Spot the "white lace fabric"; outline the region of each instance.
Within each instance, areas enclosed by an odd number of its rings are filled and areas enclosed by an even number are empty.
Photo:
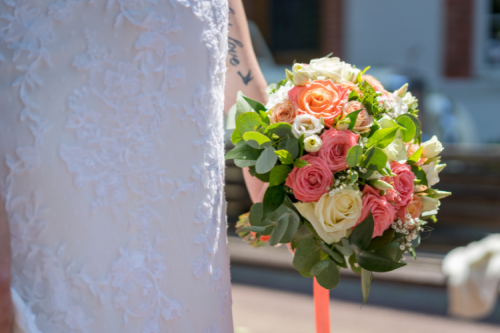
[[[223,181],[224,174],[222,117],[227,29],[227,3],[223,0],[120,0],[100,1],[58,0],[54,1],[4,0],[0,8],[0,186],[6,209],[10,225],[13,257],[13,287],[26,308],[35,316],[35,324],[42,333],[93,332],[182,332],[221,333],[232,332],[230,283],[226,239]]]

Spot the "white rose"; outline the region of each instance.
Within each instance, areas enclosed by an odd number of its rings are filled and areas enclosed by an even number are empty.
[[[317,118],[307,114],[302,115],[298,115],[295,120],[292,126],[292,132],[295,137],[299,138],[302,134],[306,137],[319,133],[324,127]]]
[[[325,57],[324,58],[316,59],[311,60],[310,64],[308,69],[312,78],[324,77],[326,79],[331,79],[335,82],[340,82],[343,80],[347,80],[352,82],[356,79],[358,74],[360,70],[352,67],[351,65],[341,61],[336,57],[331,58]]]
[[[392,143],[390,143],[387,147],[383,149],[384,153],[388,156],[389,161],[396,161],[400,163],[405,163],[407,160],[407,153],[405,145],[403,141],[402,132],[398,130],[394,139]],[[379,120],[378,123],[382,129],[395,127],[395,123],[393,119],[386,115]]]
[[[428,197],[430,196],[421,196],[422,206],[422,211],[425,212],[434,211],[438,209],[440,205],[440,203],[439,199]]]
[[[430,162],[432,163],[422,165],[421,167],[424,172],[425,172],[429,187],[430,187],[436,184],[440,181],[439,176],[439,172],[434,162]]]
[[[322,141],[320,137],[314,134],[309,136],[304,139],[304,148],[307,152],[311,153],[319,151],[322,145]]]
[[[288,92],[294,87],[292,83],[288,81],[276,91],[273,93],[268,95],[268,102],[265,107],[269,110],[286,99],[288,98]]]
[[[340,241],[341,237],[346,237],[348,229],[355,226],[361,214],[362,206],[362,196],[361,192],[350,188],[342,190],[329,192],[323,195],[317,203],[305,203],[299,202],[295,204],[298,210],[306,219],[310,221],[320,237],[328,244]]]
[[[423,149],[422,153],[422,157],[427,158],[432,158],[437,156],[442,152],[444,148],[441,143],[437,138],[435,134],[431,139],[423,143],[422,144]]]
[[[305,66],[308,66],[303,64],[297,63],[296,62],[293,66],[292,70],[293,78],[294,85],[303,86],[310,82],[310,74],[308,68]]]

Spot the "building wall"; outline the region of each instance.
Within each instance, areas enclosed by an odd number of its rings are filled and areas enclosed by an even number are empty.
[[[367,66],[396,67],[400,69],[411,68],[421,73],[425,77],[428,84],[432,85],[438,81],[443,71],[442,60],[444,23],[443,2],[435,0],[350,0],[345,2],[344,9],[345,20],[344,39],[344,48],[345,60],[361,67]]]

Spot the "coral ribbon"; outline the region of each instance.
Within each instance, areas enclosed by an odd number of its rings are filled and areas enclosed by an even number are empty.
[[[313,289],[315,308],[316,333],[330,333],[330,295],[329,290],[324,288],[317,282],[316,278],[314,278]]]

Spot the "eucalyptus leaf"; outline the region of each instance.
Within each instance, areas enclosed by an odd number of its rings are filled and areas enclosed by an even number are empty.
[[[347,164],[351,167],[353,167],[357,166],[363,154],[363,150],[361,146],[357,145],[355,145],[350,148],[347,154],[346,159]]]
[[[370,287],[373,280],[373,276],[372,272],[369,271],[364,269],[361,269],[361,281],[362,287],[363,301],[363,305],[367,302],[369,295],[370,291]]]
[[[293,239],[294,236],[298,230],[298,227],[300,223],[300,217],[294,212],[290,210],[289,211],[288,226],[284,234],[279,242],[285,244],[290,243]]]
[[[243,168],[253,166],[256,164],[256,160],[249,160],[235,159],[234,161],[235,165],[241,168]]]
[[[283,203],[285,199],[285,192],[283,186],[269,186],[264,195],[263,202],[263,208],[262,221],[266,218],[273,212],[279,208]]]
[[[258,126],[262,125],[262,121],[260,117],[257,113],[253,112],[245,112],[240,115],[236,120],[236,129],[242,137],[246,132],[256,131],[254,130],[256,130]]]
[[[251,132],[247,132],[243,134],[243,138],[250,147],[257,149],[263,149],[271,146],[272,145],[272,141],[266,136],[258,132],[252,131]]]
[[[329,261],[329,265],[322,270],[316,277],[317,282],[324,288],[327,289],[333,289],[339,284],[340,280],[340,270],[338,266],[332,261]]]
[[[320,261],[320,249],[315,240],[310,238],[306,238],[301,241],[298,245],[294,254],[293,263],[294,266],[297,270],[310,272],[310,271],[315,264]]]
[[[292,134],[292,127],[290,124],[281,122],[279,123],[273,124],[269,126],[265,129],[264,134],[270,136],[273,134],[279,137],[279,138],[283,138],[287,136],[291,136]]]
[[[252,232],[264,232],[266,230],[267,226],[245,226],[247,227],[241,228]]]
[[[406,263],[402,263],[396,262],[388,258],[376,254],[368,251],[364,251],[360,253],[355,253],[357,261],[360,266],[365,269],[374,272],[388,272],[402,267],[406,265]]]
[[[268,114],[264,111],[259,111],[259,116],[260,114],[261,119],[263,122],[264,123],[268,125],[270,124],[270,119]]]
[[[351,269],[353,273],[357,274],[361,274],[361,272],[362,268],[359,265],[356,258],[356,254],[353,252],[349,258],[349,264]]]
[[[285,233],[287,229],[289,221],[289,214],[285,213],[277,220],[277,224],[272,233],[269,242],[270,245],[273,246],[277,245]]]
[[[269,186],[274,186],[279,185],[284,182],[285,182],[289,174],[293,169],[294,168],[288,165],[277,165],[273,167],[274,168],[270,171],[270,175]]]
[[[380,171],[384,169],[387,164],[388,160],[387,156],[382,149],[375,147],[370,148],[365,154],[366,158],[365,156],[363,163],[364,167],[369,169],[372,170]]]
[[[242,140],[242,138],[239,133],[236,129],[234,129],[231,135],[231,142],[235,145]]]
[[[320,274],[326,268],[330,265],[331,261],[329,260],[322,260],[320,261],[314,265],[310,272],[311,275],[315,277],[316,276]]]
[[[383,149],[384,148],[394,141],[396,135],[398,130],[400,128],[396,126],[394,127],[382,129],[377,130],[369,139],[367,145],[367,147],[371,147],[376,145],[378,147]]]
[[[252,205],[250,209],[249,217],[249,221],[250,225],[255,226],[262,226],[263,202],[259,202]]]
[[[255,166],[256,168],[256,172],[259,174],[263,174],[269,172],[275,165],[277,161],[277,154],[276,156],[274,147],[269,147],[265,149],[264,150],[260,155]]]
[[[322,242],[320,242],[320,246],[323,252],[327,254],[333,258],[336,262],[340,263],[344,262],[344,258],[338,253],[334,251],[327,245]]]
[[[397,123],[404,127],[404,130],[402,130],[403,141],[406,142],[410,142],[414,139],[416,132],[416,126],[413,120],[406,114],[400,116],[396,119]]]
[[[262,174],[256,173],[255,176],[256,178],[265,183],[268,183],[270,180],[270,172],[269,172]]]
[[[352,255],[353,253],[353,251],[351,247],[350,246],[349,241],[347,238],[343,237],[340,242],[335,244],[334,247],[343,255],[348,257]]]
[[[286,150],[291,154],[292,158],[292,159],[296,159],[298,157],[299,153],[299,142],[297,138],[293,136],[289,136],[280,141],[278,145],[278,146],[280,150]]]
[[[235,147],[226,154],[225,159],[234,159],[253,160],[257,160],[260,156],[263,150],[256,149],[251,147],[244,142],[245,141],[240,141]]]
[[[416,116],[409,113],[405,114],[404,115],[404,116],[410,118],[414,124],[415,126],[415,134],[414,138],[418,144],[420,140],[419,140],[421,133],[421,125],[420,121]]]
[[[305,239],[313,239],[314,236],[305,225],[301,225],[297,230],[293,236],[291,242],[291,246],[292,250],[296,249],[300,242],[304,240]]]
[[[373,252],[376,254],[382,256],[397,262],[397,258],[400,250],[400,243],[396,241],[393,241],[389,243],[378,249]]]
[[[372,250],[376,250],[391,242],[394,239],[395,235],[395,230],[391,228],[385,230],[382,236],[378,236],[372,239],[366,250],[370,251]]]
[[[354,228],[354,229],[349,237],[349,242],[351,247],[355,252],[360,253],[365,250],[371,241],[374,230],[374,221],[371,212],[366,219]]]

